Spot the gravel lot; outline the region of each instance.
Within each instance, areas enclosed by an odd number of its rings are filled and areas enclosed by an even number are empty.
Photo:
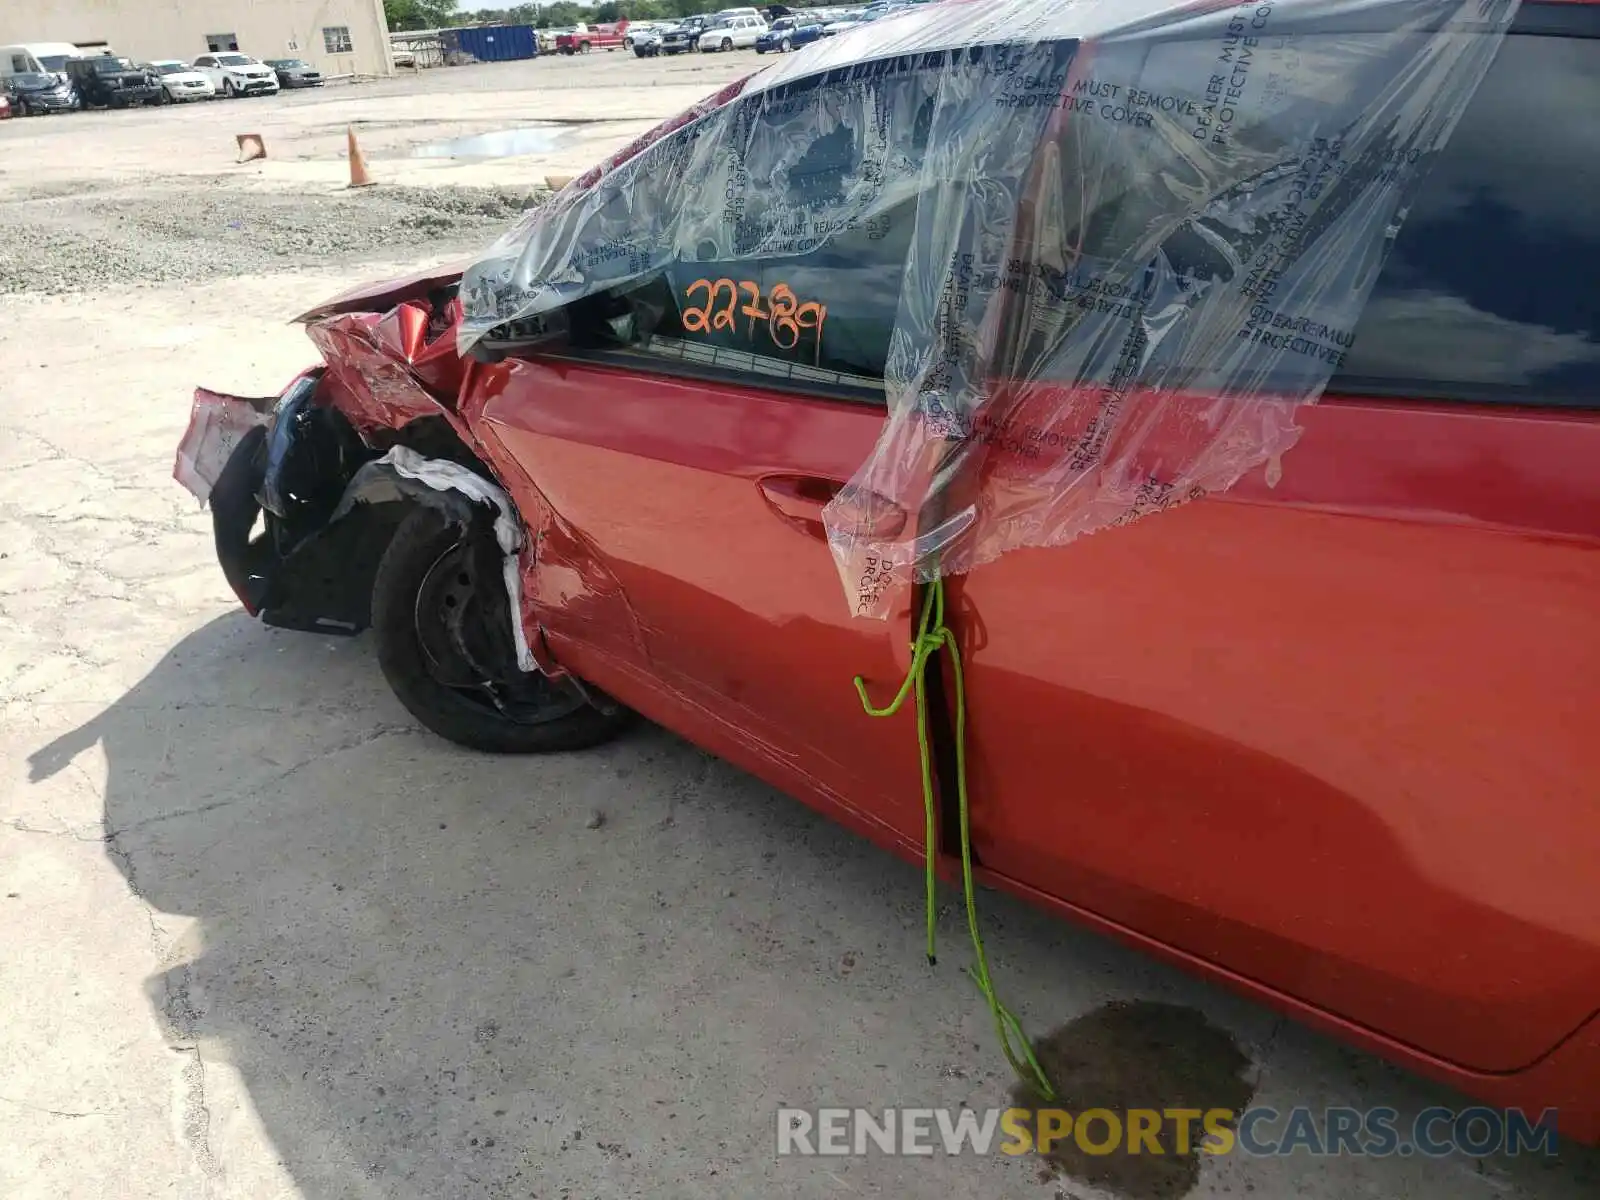
[[[194,383],[257,394],[276,391],[313,353],[290,315],[355,282],[477,249],[541,194],[547,173],[570,173],[758,62],[746,54],[641,63],[618,54],[472,68],[257,101],[0,124],[0,511],[0,1198],[229,1198],[950,1197],[1264,1197],[1575,1200],[1600,1194],[1596,1154],[1566,1150],[1560,1160],[1225,1158],[1041,1171],[1038,1161],[987,1158],[776,1160],[772,1123],[779,1104],[1005,1104],[1010,1080],[971,982],[959,908],[947,894],[938,969],[921,959],[921,875],[662,731],[643,730],[602,751],[534,761],[474,757],[420,732],[385,689],[367,643],[269,631],[241,615],[214,562],[208,520],[168,478]],[[1250,1095],[1258,1105],[1391,1105],[1406,1113],[1462,1099],[1003,897],[982,900],[990,954],[1004,996],[1034,1032],[1052,1031],[1097,1081],[1134,1081],[1145,1104]],[[415,156],[419,146],[538,123],[549,137],[538,154],[495,162]],[[353,124],[381,186],[349,193],[342,146]],[[261,132],[271,157],[237,166],[234,134]]]
[[[448,257],[482,248],[524,210],[548,195],[547,175],[572,173],[727,80],[754,69],[754,55],[709,56],[648,63],[615,52],[581,64],[550,60],[431,72],[380,83],[283,94],[275,98],[25,120],[0,125],[0,293],[82,293],[111,287],[179,284],[429,254]],[[544,152],[514,159],[424,157],[463,136],[507,130],[533,131]],[[345,136],[354,127],[379,187],[349,191]],[[259,132],[267,144],[269,159],[238,165],[235,136]]]
[[[6,237],[20,252],[0,260],[0,292],[79,293],[129,285],[180,284],[322,266],[330,262],[392,257],[397,249],[422,245],[466,251],[489,243],[518,213],[541,202],[549,191],[458,187],[426,188],[391,186],[373,193],[347,192],[307,195],[284,191],[245,191],[223,177],[176,186],[164,183],[125,185],[88,200],[49,193],[22,197],[0,206]]]

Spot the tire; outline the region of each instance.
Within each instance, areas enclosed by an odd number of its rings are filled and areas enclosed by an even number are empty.
[[[792,40],[788,38],[784,38],[780,44],[780,50],[785,53],[792,51],[793,47]]]
[[[225,99],[237,99],[239,94],[231,79],[225,79],[223,93]]]
[[[612,703],[606,712],[586,701],[582,690],[534,675],[496,682],[508,707],[521,711],[514,717],[496,705],[487,690],[458,677],[451,683],[452,670],[472,669],[468,659],[454,655],[449,646],[487,645],[488,632],[471,620],[483,612],[470,582],[473,560],[483,558],[483,538],[490,538],[491,560],[498,562],[499,552],[486,528],[464,532],[432,507],[419,506],[398,528],[377,569],[373,588],[372,620],[381,671],[402,704],[425,727],[455,744],[490,753],[515,754],[573,751],[600,744],[620,732],[632,714]],[[498,570],[493,572],[493,586],[500,587]]]
[[[589,53],[591,49],[591,44],[588,42],[582,42],[580,45],[580,53],[585,54]]]
[[[732,40],[728,38],[723,38],[720,44],[721,51],[726,52],[730,52],[733,48],[733,44]]]

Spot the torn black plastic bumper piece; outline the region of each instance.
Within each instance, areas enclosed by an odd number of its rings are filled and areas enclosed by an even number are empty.
[[[216,552],[227,580],[245,608],[271,626],[352,636],[370,625],[372,587],[378,564],[409,506],[393,493],[375,502],[352,503],[347,496],[359,467],[373,456],[339,413],[312,403],[314,387],[286,392],[271,425],[249,431],[230,457],[210,494]]]

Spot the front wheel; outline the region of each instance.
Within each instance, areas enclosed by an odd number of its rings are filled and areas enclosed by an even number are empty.
[[[224,87],[224,98],[229,99],[236,99],[238,95],[237,89],[231,79],[225,80]]]
[[[378,567],[373,588],[372,619],[381,670],[401,703],[427,728],[456,744],[491,753],[537,753],[583,749],[608,740],[625,725],[630,715],[594,689],[519,671],[509,659],[511,635],[498,548],[489,529],[461,529],[431,507],[419,507],[397,530]]]
[[[720,49],[724,52],[728,52],[732,50],[733,46],[732,40],[728,38],[725,38],[721,40]]]
[[[785,53],[792,51],[793,47],[792,39],[784,38],[781,43],[780,46],[781,51]]]

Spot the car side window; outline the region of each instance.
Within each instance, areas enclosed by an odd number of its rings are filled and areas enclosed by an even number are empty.
[[[1600,404],[1600,134],[1600,39],[1514,33],[1507,40],[1414,203],[1360,321],[1340,375],[1329,386],[1329,392],[1449,399]]]
[[[698,243],[680,247],[666,269],[573,304],[568,311],[576,347],[621,350],[682,369],[706,369],[833,390],[880,392],[899,311],[901,290],[917,229],[918,197],[905,193],[892,205],[844,215],[845,196],[862,170],[882,170],[865,157],[875,152],[860,120],[818,126],[813,115],[821,80],[806,80],[794,89],[753,98],[744,114],[727,119],[745,132],[711,135],[722,139],[716,147],[697,146],[694,126],[675,135],[683,144],[661,147],[660,163],[741,148],[738,172],[753,183],[732,199],[746,215],[732,228],[713,222]],[[869,85],[884,92],[878,107],[898,105],[909,117],[898,126],[893,152],[917,161],[925,150],[937,80],[911,59],[879,64]],[[634,236],[640,212],[675,213],[685,201],[673,189],[683,169],[664,166],[650,175],[664,189],[659,197],[616,199],[615,237],[596,236],[577,269],[592,276],[626,264],[625,239]],[[758,240],[752,253],[716,242],[730,235]],[[591,228],[612,228],[613,221],[602,213]]]
[[[823,247],[801,255],[716,262],[679,262],[628,295],[638,309],[650,315],[638,347],[652,356],[798,381],[874,387],[881,384],[898,309],[900,288],[916,222],[914,200],[835,235]]]

